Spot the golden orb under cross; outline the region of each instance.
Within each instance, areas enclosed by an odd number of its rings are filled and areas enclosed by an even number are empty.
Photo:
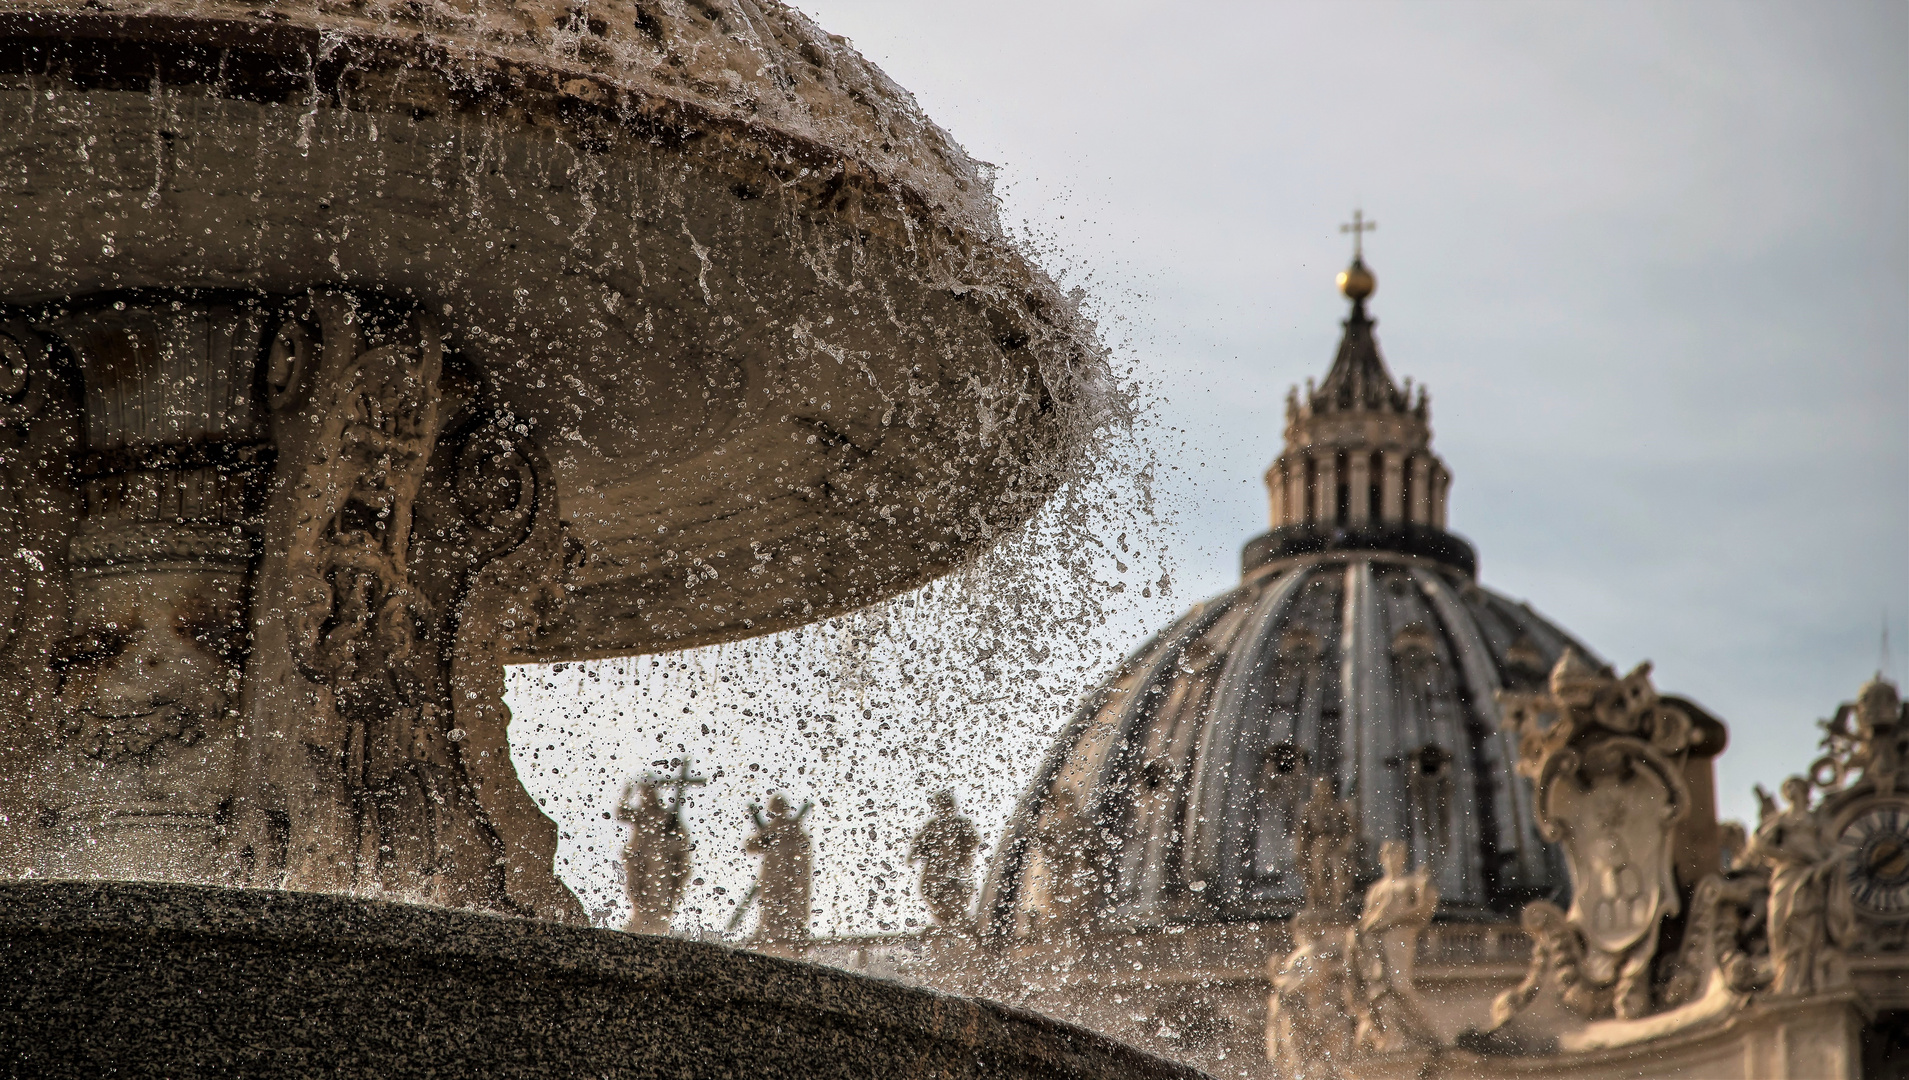
[[[1337,285],[1341,292],[1350,299],[1360,301],[1370,296],[1376,287],[1376,278],[1363,262],[1361,257],[1356,256],[1346,270],[1340,272],[1337,277]]]
[[[1355,248],[1353,262],[1337,276],[1338,287],[1343,294],[1355,301],[1363,301],[1376,289],[1376,278],[1362,261],[1362,234],[1376,229],[1376,223],[1364,219],[1362,209],[1355,209],[1352,222],[1340,225],[1341,233],[1350,233],[1354,239]]]

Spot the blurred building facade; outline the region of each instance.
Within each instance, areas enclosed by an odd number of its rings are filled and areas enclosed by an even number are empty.
[[[1083,702],[1017,806],[980,887],[973,923],[904,936],[814,942],[807,956],[865,972],[1025,1004],[1226,1076],[1414,1076],[1460,1069],[1482,1076],[1900,1076],[1909,1065],[1909,802],[1894,785],[1908,723],[1892,688],[1879,680],[1826,724],[1825,751],[1786,809],[1771,800],[1755,833],[1717,821],[1713,759],[1728,745],[1727,726],[1693,701],[1654,690],[1645,664],[1623,677],[1564,629],[1479,583],[1474,548],[1445,527],[1450,472],[1434,451],[1426,391],[1395,383],[1381,356],[1367,304],[1376,280],[1358,255],[1339,282],[1352,307],[1325,380],[1290,393],[1283,450],[1266,473],[1273,528],[1245,545],[1240,586],[1193,608],[1136,652]],[[1437,906],[1428,926],[1393,929],[1373,909],[1406,879],[1379,865],[1388,847]],[[1320,839],[1335,818],[1351,822],[1338,848]]]

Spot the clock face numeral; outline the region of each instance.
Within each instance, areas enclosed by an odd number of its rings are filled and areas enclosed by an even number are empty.
[[[1839,842],[1852,899],[1860,909],[1877,916],[1892,917],[1909,915],[1909,806],[1890,804],[1871,809],[1852,820],[1842,833]]]

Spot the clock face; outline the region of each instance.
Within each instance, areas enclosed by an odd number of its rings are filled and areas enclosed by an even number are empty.
[[[1839,843],[1853,900],[1860,912],[1882,918],[1909,918],[1909,804],[1888,803],[1865,810],[1848,823],[1841,835]]]

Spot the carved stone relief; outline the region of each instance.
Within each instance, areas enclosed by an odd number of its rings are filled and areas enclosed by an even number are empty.
[[[581,909],[550,871],[557,830],[524,792],[509,761],[502,664],[512,649],[525,644],[561,612],[565,547],[552,486],[524,424],[487,406],[478,382],[447,362],[440,331],[425,313],[333,294],[313,297],[307,318],[281,330],[268,357],[266,379],[273,401],[295,415],[300,468],[286,473],[288,539],[282,576],[273,583],[284,603],[287,648],[302,675],[324,689],[325,707],[293,734],[300,753],[268,764],[267,773],[316,769],[315,783],[277,786],[289,836],[285,880],[296,887],[396,891],[441,904],[476,905],[576,920]]]
[[[83,438],[62,471],[80,505],[79,523],[65,553],[70,595],[64,634],[46,654],[58,692],[52,704],[58,745],[44,758],[32,800],[41,805],[40,863],[50,872],[79,876],[137,876],[223,881],[237,873],[228,840],[239,758],[239,692],[246,655],[246,589],[258,542],[260,489],[272,458],[254,398],[253,374],[266,314],[249,299],[176,302],[140,297],[78,305],[52,314],[39,325],[68,348],[81,389]]]
[[[0,347],[0,464],[9,479],[0,504],[0,567],[0,652],[27,630],[37,636],[31,662],[8,662],[0,683],[27,707],[8,714],[10,761],[0,791],[0,859],[21,872],[268,884],[341,891],[393,892],[428,901],[580,919],[581,909],[551,872],[557,832],[522,789],[509,762],[501,664],[561,615],[568,553],[548,472],[525,424],[496,409],[480,381],[449,354],[436,324],[411,302],[331,291],[288,300],[233,294],[136,294],[70,303],[5,324]],[[23,597],[48,614],[32,626]]]

